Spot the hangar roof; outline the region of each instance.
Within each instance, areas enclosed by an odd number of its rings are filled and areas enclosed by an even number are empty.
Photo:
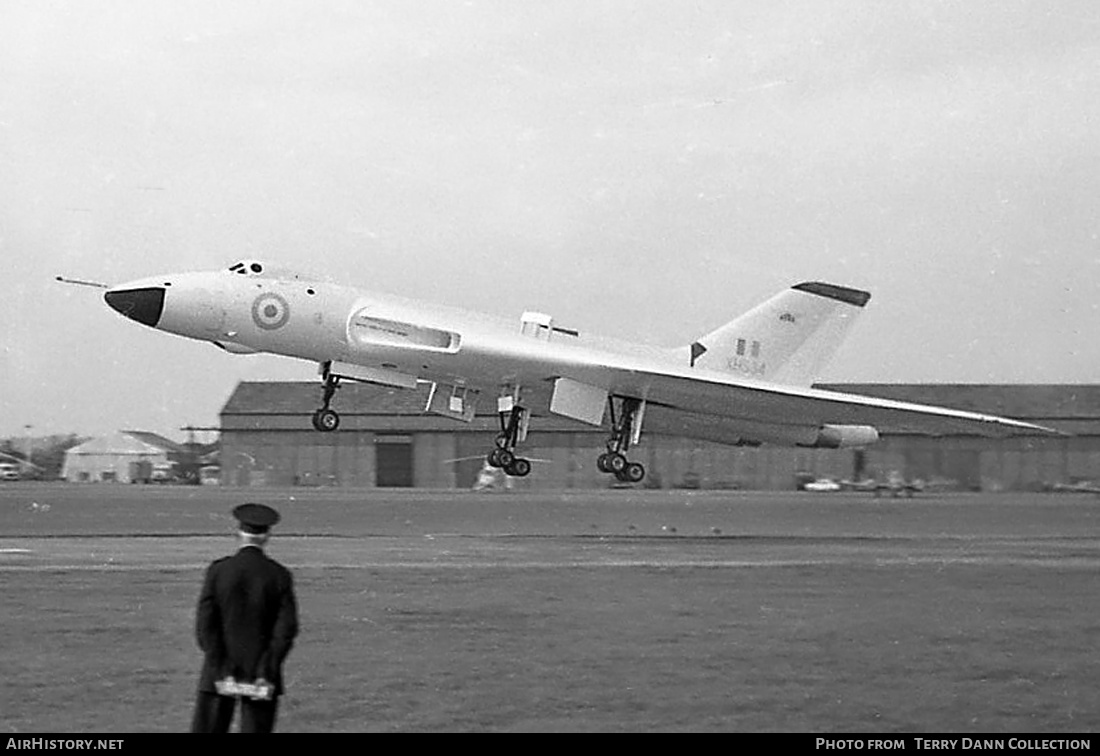
[[[1100,384],[1061,385],[1011,384],[843,384],[818,384],[817,388],[1003,415],[1028,420],[1057,419],[1100,419]],[[224,406],[220,414],[307,414],[320,404],[320,382],[240,382]],[[423,412],[428,390],[427,384],[415,391],[344,381],[337,392],[335,402],[342,414],[417,415]],[[484,402],[478,414],[493,414],[492,402]]]
[[[158,434],[140,431],[122,431],[116,433],[94,438],[67,450],[66,454],[75,455],[132,455],[143,456],[180,451],[180,445]]]
[[[821,384],[818,388],[926,404],[931,404],[1034,421],[1063,419],[1100,420],[1100,384]]]
[[[340,413],[344,428],[390,432],[433,431],[442,427],[452,431],[495,431],[498,425],[495,396],[482,396],[477,405],[477,419],[468,425],[424,412],[430,388],[427,384],[411,390],[346,381],[341,383],[331,406]],[[300,419],[308,416],[321,405],[321,384],[314,382],[240,382],[220,413],[222,430],[295,430],[309,427],[308,422],[303,425]],[[554,431],[563,430],[592,431],[597,429],[567,418],[550,416],[540,422],[540,428]],[[547,406],[549,391],[543,388],[544,398],[535,389],[532,404],[535,408]],[[545,413],[536,410],[533,415],[545,417]]]
[[[1073,433],[1097,433],[1100,428],[1100,385],[1087,384],[1053,385],[1019,384],[820,384],[818,388],[988,413],[1054,426]],[[221,410],[224,425],[256,428],[262,417],[306,417],[321,404],[320,382],[240,382]],[[338,390],[333,405],[342,416],[423,417],[429,388],[426,384],[414,391],[352,382],[343,382]],[[549,386],[530,390],[532,408],[547,407]],[[495,396],[482,396],[477,415],[486,418],[495,416]],[[564,418],[553,417],[556,426],[559,420],[566,427],[581,426]]]
[[[321,386],[318,382],[240,382],[221,410],[221,415],[308,415],[321,404]],[[343,415],[365,414],[370,415],[419,415],[423,413],[428,389],[426,385],[416,390],[409,390],[352,382],[342,382],[332,404]]]
[[[128,430],[122,432],[143,442],[160,448],[167,451],[176,452],[184,451],[184,446],[163,436],[153,432],[143,431]]]

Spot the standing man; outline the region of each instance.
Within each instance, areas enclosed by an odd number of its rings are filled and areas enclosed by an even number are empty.
[[[196,634],[199,647],[205,653],[192,724],[192,732],[228,733],[238,696],[241,702],[241,732],[273,732],[279,697],[283,692],[282,665],[298,632],[297,605],[290,571],[263,552],[270,529],[280,518],[275,510],[262,504],[248,503],[235,508],[232,513],[239,522],[240,547],[235,555],[216,560],[207,569],[196,612]]]

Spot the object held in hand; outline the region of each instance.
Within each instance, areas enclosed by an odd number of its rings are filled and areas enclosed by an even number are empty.
[[[253,683],[239,682],[232,677],[228,677],[215,682],[215,687],[218,694],[225,696],[240,696],[250,698],[254,700],[271,700],[274,690],[274,686],[262,678]]]

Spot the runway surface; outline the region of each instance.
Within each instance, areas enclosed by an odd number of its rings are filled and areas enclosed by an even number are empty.
[[[877,500],[866,494],[832,494],[622,490],[525,494],[313,489],[228,489],[14,484],[0,487],[0,589],[5,597],[0,726],[8,731],[121,732],[186,730],[198,658],[192,631],[194,604],[205,564],[234,550],[233,506],[251,500],[272,504],[284,515],[268,551],[295,571],[304,629],[288,664],[289,692],[280,713],[282,731],[566,731],[1089,732],[1100,727],[1095,599],[1100,583],[1100,499],[1087,495],[951,495]]]
[[[313,489],[237,490],[119,486],[19,486],[0,487],[0,570],[99,569],[196,569],[223,552],[234,525],[228,510],[247,498],[277,506],[284,515],[272,547],[290,564],[321,568],[540,567],[707,566],[731,568],[808,564],[1017,564],[1035,567],[1098,567],[1100,560],[1100,498],[1089,495],[925,495],[911,499],[873,498],[868,494],[606,491],[527,494]]]
[[[440,533],[413,537],[376,536],[352,539],[320,536],[282,537],[271,548],[280,560],[300,568],[380,569],[417,568],[530,568],[699,567],[742,568],[832,564],[909,565],[989,565],[1037,568],[1100,568],[1100,550],[1097,536],[1073,536],[1036,538],[765,537],[511,536],[470,536]],[[126,537],[0,538],[0,570],[196,570],[226,552],[225,538],[183,536],[167,537]]]

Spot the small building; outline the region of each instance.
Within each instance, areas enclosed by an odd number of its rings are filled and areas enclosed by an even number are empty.
[[[629,456],[647,466],[646,488],[730,488],[789,490],[805,476],[857,479],[900,474],[959,490],[1025,490],[1100,478],[1100,386],[838,384],[820,388],[1003,415],[1064,430],[1075,435],[1061,438],[1022,436],[998,439],[967,435],[929,436],[883,430],[880,442],[865,449],[810,449],[733,447],[677,437],[647,434]],[[483,397],[473,422],[465,423],[424,412],[428,389],[406,390],[354,383],[342,383],[332,406],[342,415],[339,431],[324,434],[311,428],[310,415],[320,404],[320,384],[240,382],[221,412],[221,485],[466,488],[474,485],[499,428],[494,397]],[[529,404],[533,409],[529,435],[521,450],[534,463],[531,476],[513,480],[514,489],[604,488],[619,485],[614,477],[597,472],[594,460],[603,449],[609,431],[547,413],[547,398],[535,391]]]
[[[179,444],[155,433],[140,431],[121,431],[113,434],[92,439],[66,450],[62,473],[62,478],[71,482],[148,482],[153,480],[157,472],[168,470],[173,463],[173,456],[180,453],[182,448]]]

